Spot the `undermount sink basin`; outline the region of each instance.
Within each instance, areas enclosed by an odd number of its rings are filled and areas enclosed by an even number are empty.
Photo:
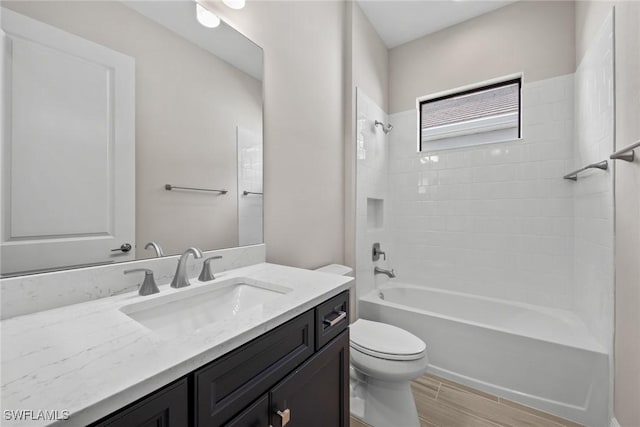
[[[234,278],[208,285],[185,289],[175,293],[122,307],[121,311],[139,323],[159,334],[168,337],[173,337],[190,334],[205,326],[246,314],[259,312],[265,303],[272,301],[291,291],[292,289],[277,285],[244,278]]]

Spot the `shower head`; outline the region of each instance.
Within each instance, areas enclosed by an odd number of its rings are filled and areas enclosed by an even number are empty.
[[[389,134],[393,128],[394,127],[390,124],[387,124],[385,127],[384,123],[381,122],[377,120],[375,122],[375,127],[376,127],[380,126],[385,134]]]

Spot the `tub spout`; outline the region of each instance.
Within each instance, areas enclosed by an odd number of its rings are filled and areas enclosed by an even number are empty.
[[[383,269],[376,266],[374,269],[374,275],[381,274],[383,274],[390,278],[394,278],[396,277],[394,269],[388,270]]]

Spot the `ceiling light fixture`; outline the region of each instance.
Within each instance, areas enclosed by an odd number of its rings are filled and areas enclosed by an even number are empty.
[[[223,3],[229,7],[236,10],[241,9],[245,7],[245,0],[223,0]]]
[[[218,16],[207,9],[200,4],[196,2],[196,17],[199,23],[204,26],[208,28],[214,28],[219,26],[221,22],[220,18]]]

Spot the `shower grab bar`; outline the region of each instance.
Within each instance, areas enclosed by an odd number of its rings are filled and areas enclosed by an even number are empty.
[[[563,178],[568,180],[577,181],[579,173],[589,169],[593,169],[608,170],[608,163],[607,159],[597,163],[590,164],[586,166],[572,172],[564,176]]]
[[[169,191],[174,190],[186,190],[199,191],[212,192],[216,192],[222,194],[227,194],[228,192],[227,190],[207,189],[202,188],[186,187],[178,186],[174,186],[170,184],[165,184],[165,190]]]
[[[633,162],[635,158],[635,154],[634,149],[640,147],[640,140],[621,149],[616,151],[610,155],[610,159],[617,160],[621,160],[629,162]]]
[[[254,192],[246,191],[246,190],[242,192],[243,196],[252,195],[263,195],[263,193],[261,192]]]

